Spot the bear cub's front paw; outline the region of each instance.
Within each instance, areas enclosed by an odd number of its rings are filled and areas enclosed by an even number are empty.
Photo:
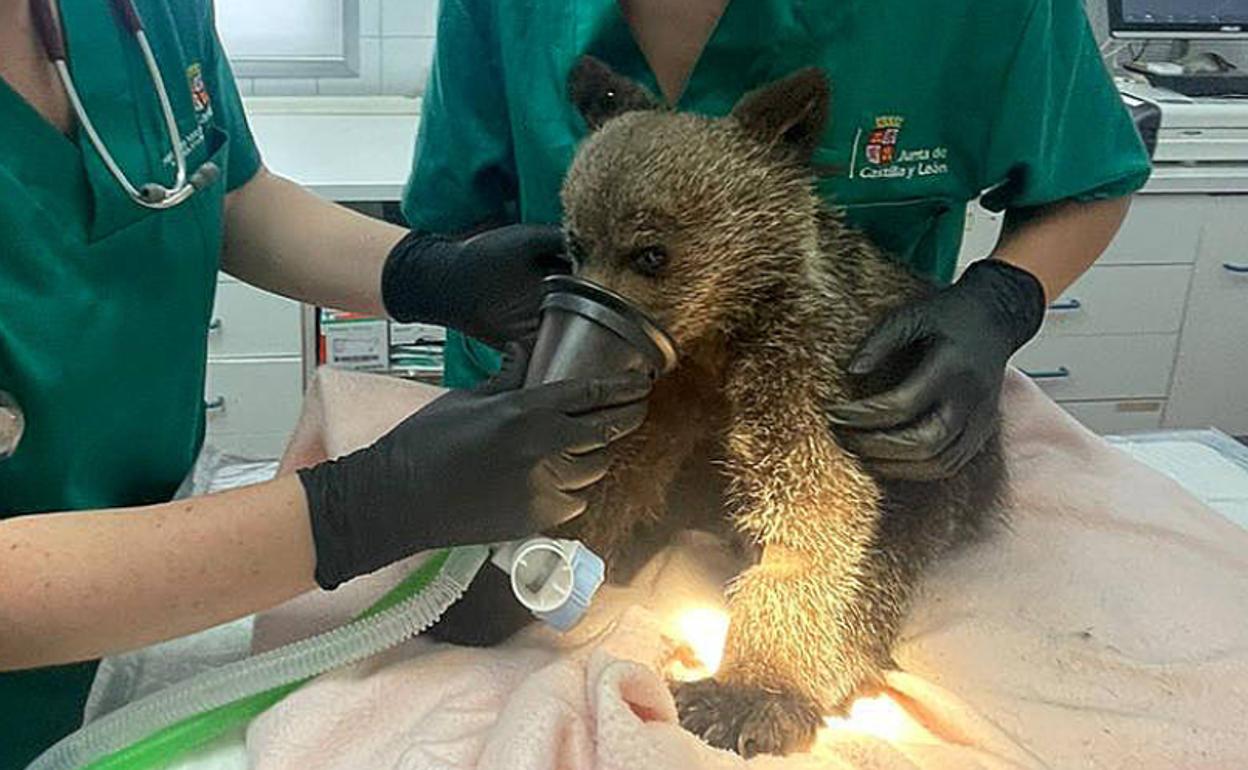
[[[760,754],[782,755],[808,750],[814,742],[816,732],[822,721],[819,707],[805,695],[789,692],[774,692],[755,687],[730,685],[712,679],[671,684],[681,725],[713,746],[734,751],[747,758]]]

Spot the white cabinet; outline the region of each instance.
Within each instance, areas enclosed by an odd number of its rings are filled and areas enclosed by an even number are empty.
[[[205,403],[208,440],[215,446],[226,451],[249,456],[279,457],[298,418],[302,404],[302,361],[297,358],[218,359],[209,361],[205,387]]]
[[[1203,227],[1213,199],[1203,195],[1174,195],[1142,194],[1136,196],[1121,229],[1099,260],[1097,265],[1186,264],[1193,262],[1201,241]]]
[[[1060,401],[1085,401],[1111,399],[1164,398],[1168,392],[1178,335],[1141,334],[1104,336],[1039,336],[1017,353],[1012,363],[1035,381],[1053,398]]]
[[[1168,427],[1216,427],[1234,435],[1248,435],[1248,196],[1222,196],[1213,198],[1194,275],[1180,342],[1172,390],[1165,412],[1164,425]]]
[[[1125,223],[1101,259],[1060,297],[1051,303],[1040,333],[1012,361],[1086,426],[1103,433],[1162,427],[1217,427],[1232,434],[1248,434],[1248,271],[1248,228],[1248,196],[1144,193],[1136,197]],[[960,267],[993,252],[1002,218],[973,205],[968,213],[966,238],[960,258]]]
[[[208,360],[204,395],[207,443],[229,453],[256,458],[277,458],[281,454],[300,413],[304,380],[302,348],[302,304],[255,288],[223,275],[218,283],[216,300],[208,332]]]
[[[268,356],[299,356],[301,352],[301,322],[300,303],[260,290],[239,282],[222,282],[218,286],[214,312],[209,326],[208,353],[209,358],[226,358]]]
[[[1118,400],[1116,401],[1070,401],[1062,403],[1062,407],[1080,422],[1101,434],[1116,434],[1138,431],[1156,430],[1162,426],[1163,400]]]
[[[1042,330],[1043,336],[1087,336],[1176,333],[1181,329],[1192,268],[1186,265],[1106,265],[1096,264],[1050,305]]]

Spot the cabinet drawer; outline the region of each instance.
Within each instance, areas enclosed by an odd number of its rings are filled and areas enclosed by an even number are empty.
[[[1206,246],[1196,269],[1178,356],[1172,397],[1167,405],[1165,423],[1167,427],[1216,427],[1233,435],[1248,435],[1248,196],[1226,196],[1218,199],[1218,215],[1207,232]]]
[[[1174,333],[1180,331],[1192,267],[1184,265],[1142,265],[1134,266],[1094,266],[1051,305],[1046,315],[1043,333],[1049,336],[1113,334]]]
[[[1140,398],[1163,398],[1167,395],[1178,335],[1163,335],[1087,336],[1040,336],[1024,347],[1014,358],[1012,363],[1035,380],[1052,398],[1059,400],[1086,400]]]
[[[299,303],[237,282],[219,284],[208,333],[208,355],[213,358],[299,355],[301,351],[301,316]]]
[[[1177,195],[1138,195],[1133,200],[1130,211],[1118,234],[1099,260],[1097,264],[1189,264],[1195,261],[1201,238],[1203,222],[1213,199],[1203,196]]]
[[[289,434],[298,419],[302,401],[302,365],[299,359],[239,359],[209,361],[205,389],[206,424],[209,435],[244,434]]]
[[[1164,405],[1163,400],[1120,400],[1118,401],[1092,401],[1060,402],[1061,407],[1092,431],[1102,435],[1157,429],[1161,426],[1161,421]]]

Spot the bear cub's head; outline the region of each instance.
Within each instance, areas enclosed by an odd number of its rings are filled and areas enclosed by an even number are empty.
[[[824,128],[829,104],[829,82],[819,69],[805,69],[744,96],[726,117],[713,118],[665,109],[644,87],[617,74],[597,59],[585,57],[574,67],[569,79],[569,95],[592,131],[576,154],[563,186],[562,195],[569,252],[579,275],[625,295],[665,327],[684,351],[717,334],[727,334],[747,323],[755,310],[800,275],[811,254],[817,253],[819,200],[814,192],[810,161]]]

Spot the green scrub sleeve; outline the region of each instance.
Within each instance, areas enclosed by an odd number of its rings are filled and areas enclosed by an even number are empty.
[[[517,187],[508,109],[497,33],[495,0],[443,0],[440,8],[434,57],[423,101],[411,172],[404,191],[402,211],[411,228],[442,233],[464,232],[485,223],[500,223],[515,203]]]
[[[216,32],[215,17],[212,0],[206,0],[204,4],[206,17],[205,31],[208,38],[204,44],[205,57],[203,74],[214,114],[214,122],[228,134],[230,144],[227,167],[224,171],[227,192],[233,190],[248,182],[259,169],[261,162],[260,155],[252,136],[228,60]]]
[[[984,180],[991,189],[983,198],[984,206],[993,210],[1039,206],[1067,199],[1088,201],[1128,195],[1145,184],[1151,166],[1142,142],[1105,67],[1080,0],[1035,0],[1016,46],[1012,63],[1004,78],[999,110],[989,138]]]

